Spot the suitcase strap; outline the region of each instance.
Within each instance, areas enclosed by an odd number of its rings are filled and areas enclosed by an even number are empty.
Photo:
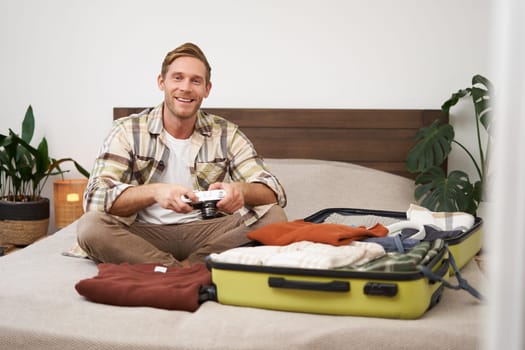
[[[430,279],[436,281],[440,281],[446,287],[454,290],[458,290],[463,289],[476,298],[482,301],[485,299],[480,292],[470,285],[467,280],[463,278],[447,244],[446,248],[448,252],[450,265],[451,265],[455,273],[455,276],[458,282],[457,286],[452,284],[441,276],[433,272],[432,270],[425,266],[419,266],[421,272]]]

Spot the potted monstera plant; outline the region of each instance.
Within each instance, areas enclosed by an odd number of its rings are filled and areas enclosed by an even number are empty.
[[[0,134],[0,243],[16,245],[26,245],[47,234],[49,219],[49,199],[41,196],[42,191],[48,179],[52,176],[61,175],[68,171],[61,168],[62,163],[72,162],[78,171],[87,178],[90,174],[78,163],[71,158],[54,159],[49,156],[47,140],[44,136],[35,149],[31,144],[35,128],[35,120],[32,107],[28,106],[23,122],[20,135],[9,128],[7,135]]]
[[[477,141],[477,149],[470,150],[455,138],[454,127],[448,123],[443,123],[436,119],[430,126],[422,127],[416,135],[415,144],[408,154],[407,161],[407,171],[417,174],[415,181],[416,187],[414,195],[421,205],[431,210],[438,211],[461,211],[476,214],[477,210],[485,195],[484,187],[487,179],[489,146],[491,142],[492,98],[492,83],[486,78],[480,75],[474,75],[471,86],[453,93],[449,99],[444,102],[441,108],[444,114],[448,116],[451,108],[464,98],[470,98],[474,106],[475,134]],[[443,166],[447,160],[452,148],[452,144],[458,145],[468,156],[475,166],[477,176],[472,178],[463,170],[452,169],[446,173]],[[488,134],[483,142],[482,132],[483,128]]]

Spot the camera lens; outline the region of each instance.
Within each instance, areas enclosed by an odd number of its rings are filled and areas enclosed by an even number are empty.
[[[217,216],[216,205],[216,201],[203,201],[202,204],[201,212],[203,219],[207,219],[214,218]]]

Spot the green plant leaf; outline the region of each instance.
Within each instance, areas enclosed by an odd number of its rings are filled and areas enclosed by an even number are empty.
[[[75,161],[73,161],[75,166],[77,170],[78,171],[87,178],[91,177],[90,176],[90,173],[83,167],[77,162]]]
[[[457,92],[452,94],[451,97],[442,104],[441,109],[446,116],[449,116],[450,108],[458,103],[460,99],[466,96],[471,94],[471,89],[469,88],[465,88],[467,89],[462,89],[457,91]]]
[[[417,186],[414,193],[416,199],[421,201],[421,205],[433,211],[441,211],[452,212],[456,211],[469,212],[474,214],[477,204],[474,198],[474,187],[470,181],[468,175],[462,171],[453,171],[446,175],[441,167],[434,167],[416,177],[415,182]]]
[[[54,159],[53,158],[52,162],[49,166],[49,170],[58,169],[57,174],[59,174],[67,172],[68,171],[62,170],[59,165],[65,162],[73,162],[75,166],[76,169],[83,175],[87,177],[89,177],[89,172],[84,169],[81,165],[71,158],[63,158],[58,160]]]
[[[35,121],[33,112],[32,107],[33,106],[29,105],[26,111],[26,113],[24,119],[22,123],[22,130],[21,137],[25,142],[30,143],[32,139],[34,133],[35,125]]]
[[[48,151],[48,146],[46,138],[44,137],[39,144],[37,149],[37,153],[35,154],[36,162],[36,172],[39,174],[45,174],[49,169],[51,162]]]
[[[454,128],[449,124],[441,124],[438,119],[429,126],[421,128],[415,136],[416,143],[407,156],[407,170],[412,173],[423,172],[432,167],[442,165],[449,154],[451,150],[451,144],[454,138]]]
[[[474,183],[473,199],[478,203],[482,201],[483,199],[484,194],[483,191],[483,182],[480,180],[479,180]]]
[[[11,142],[11,140],[8,135],[1,135],[0,133],[0,147],[3,147]]]
[[[476,115],[479,119],[484,128],[485,128],[488,132],[492,121],[492,110],[491,103],[492,85],[489,80],[480,75],[475,75],[472,80],[472,98],[474,105]]]

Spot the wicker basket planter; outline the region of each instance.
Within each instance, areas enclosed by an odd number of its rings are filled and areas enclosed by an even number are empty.
[[[20,245],[22,246],[30,244],[42,237],[47,235],[49,220],[49,210],[50,208],[49,199],[43,198],[38,201],[26,202],[15,202],[0,200],[0,243],[10,245]]]

